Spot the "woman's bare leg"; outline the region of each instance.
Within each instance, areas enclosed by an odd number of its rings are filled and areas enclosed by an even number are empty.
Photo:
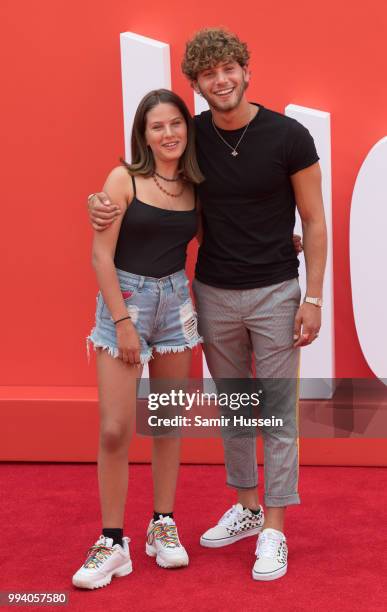
[[[98,463],[98,476],[103,528],[123,528],[124,515],[128,484],[128,448],[133,429],[136,401],[136,387],[137,379],[141,374],[141,370],[125,363],[121,360],[112,358],[106,351],[97,350],[97,363],[100,418],[100,433]]]
[[[169,437],[159,438],[155,437],[153,443],[152,467],[154,495],[154,510],[160,514],[173,512],[177,480],[180,462],[180,437]],[[175,380],[188,380],[191,361],[191,350],[188,349],[180,353],[155,354],[155,358],[150,363],[150,375],[152,379]]]

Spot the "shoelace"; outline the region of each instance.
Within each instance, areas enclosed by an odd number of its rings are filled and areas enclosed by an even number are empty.
[[[218,522],[219,525],[228,525],[232,523],[236,518],[238,514],[238,510],[235,504],[229,510],[225,512]]]
[[[256,552],[256,556],[260,558],[268,558],[272,559],[276,557],[278,552],[278,546],[280,545],[281,541],[274,537],[268,534],[264,534],[259,537]]]
[[[221,518],[217,524],[227,527],[231,527],[240,528],[241,526],[242,513],[238,509],[236,505],[233,505],[232,508],[227,511]]]
[[[152,530],[150,535],[155,539],[160,540],[163,546],[168,548],[172,548],[180,546],[180,543],[178,537],[176,525],[174,524],[157,523]]]
[[[97,543],[90,548],[87,554],[87,558],[84,564],[84,568],[98,568],[113,552],[111,547],[108,547],[102,544]]]

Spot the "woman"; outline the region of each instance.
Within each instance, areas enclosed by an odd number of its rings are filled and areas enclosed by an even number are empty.
[[[184,270],[187,245],[197,232],[197,217],[194,186],[203,180],[196,161],[192,119],[183,101],[172,92],[163,89],[150,92],[142,99],[135,116],[132,134],[132,163],[115,168],[109,175],[103,189],[119,209],[118,219],[105,232],[94,232],[93,261],[100,289],[97,300],[96,323],[88,339],[96,349],[100,413],[100,440],[98,460],[99,489],[102,514],[102,535],[89,551],[85,562],[72,578],[76,587],[93,589],[110,583],[112,576],[124,576],[132,571],[127,537],[122,537],[128,477],[128,447],[132,431],[136,400],[136,388],[143,364],[149,362],[150,379],[188,379],[192,348],[201,342]],[[173,516],[173,507],[179,463],[180,441],[178,437],[155,437],[153,446],[154,515],[147,531],[146,551],[162,567],[180,567],[188,564],[188,556],[179,539]]]

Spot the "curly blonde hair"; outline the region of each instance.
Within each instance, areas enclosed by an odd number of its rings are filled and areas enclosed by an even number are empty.
[[[225,28],[220,27],[216,28],[206,28],[198,31],[192,39],[187,42],[185,52],[182,63],[182,71],[190,81],[195,81],[199,72],[226,60],[233,60],[239,63],[243,67],[247,65],[249,60],[249,52],[246,43],[242,42],[237,36]]]

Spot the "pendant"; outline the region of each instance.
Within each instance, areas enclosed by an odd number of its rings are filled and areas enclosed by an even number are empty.
[[[231,155],[235,157],[238,156],[238,152],[234,149],[231,154]]]

